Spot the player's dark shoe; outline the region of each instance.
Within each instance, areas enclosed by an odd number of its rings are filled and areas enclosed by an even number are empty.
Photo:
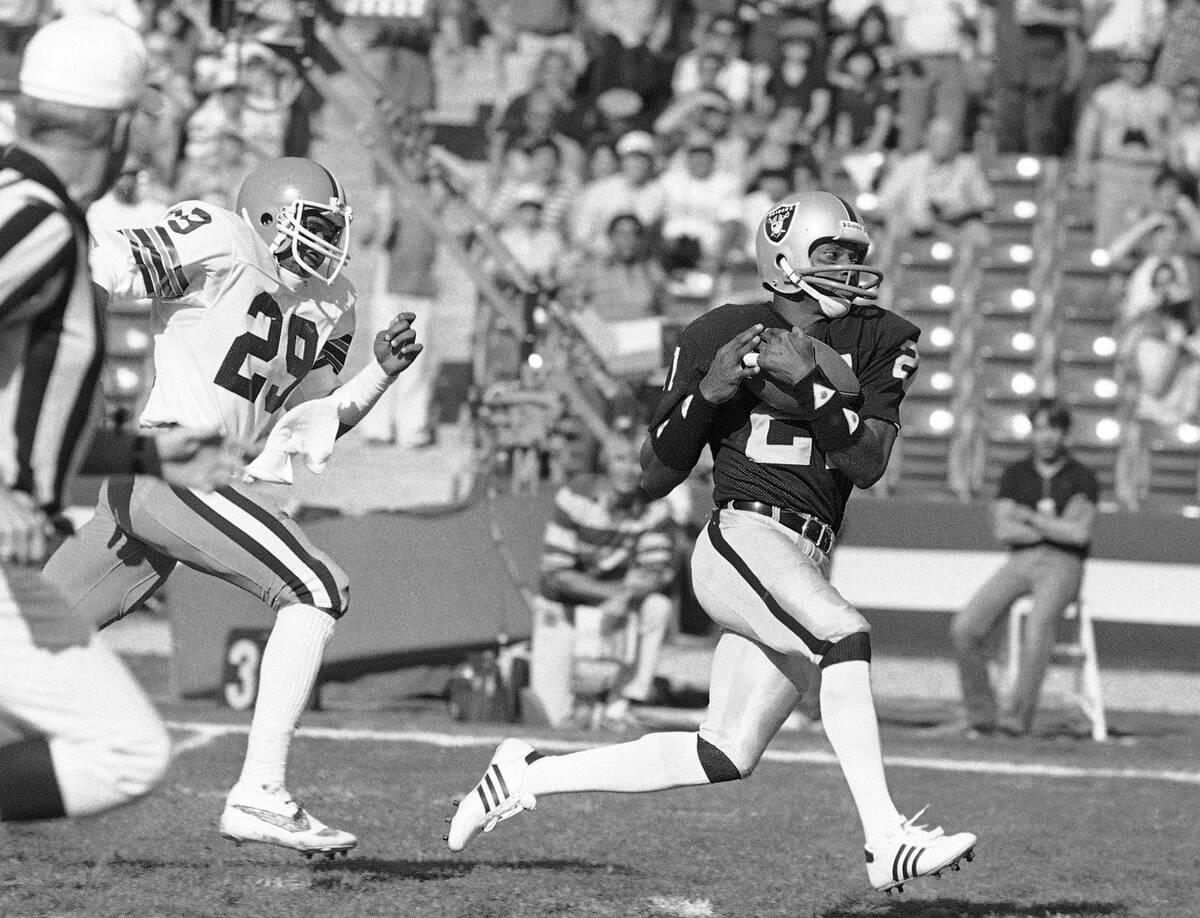
[[[505,740],[498,746],[482,779],[458,804],[445,839],[451,852],[461,851],[479,832],[491,832],[498,823],[536,806],[536,798],[523,788],[525,772],[529,764],[541,756],[527,742],[511,738]]]
[[[875,889],[891,893],[892,888],[902,893],[904,882],[939,873],[948,867],[958,871],[960,859],[972,860],[977,837],[967,832],[946,835],[941,827],[930,829],[914,824],[923,813],[924,808],[913,817],[905,820],[883,844],[865,849],[869,881]]]
[[[357,845],[357,838],[350,833],[330,828],[308,813],[282,785],[248,786],[239,785],[229,792],[219,823],[220,834],[238,844],[249,842],[270,844],[297,851],[308,857],[323,853],[332,859],[338,852],[344,854]]]

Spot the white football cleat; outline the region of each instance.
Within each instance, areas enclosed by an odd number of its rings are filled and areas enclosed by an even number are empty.
[[[479,832],[491,832],[498,823],[523,811],[535,809],[536,799],[523,788],[525,772],[529,764],[542,756],[527,743],[510,737],[498,746],[482,779],[458,804],[450,823],[449,832],[444,838],[451,852],[461,851]]]
[[[245,786],[239,785],[230,790],[219,824],[220,834],[240,845],[246,842],[264,843],[295,850],[310,858],[315,854],[324,854],[332,860],[339,851],[344,855],[357,845],[357,838],[352,834],[328,827],[307,812],[282,785]]]
[[[930,875],[940,876],[942,870],[948,867],[958,871],[960,859],[973,860],[977,836],[967,832],[945,835],[941,827],[927,829],[914,823],[924,812],[924,808],[913,817],[903,821],[881,846],[865,848],[868,876],[873,887],[890,895],[892,888],[903,893],[903,883]]]

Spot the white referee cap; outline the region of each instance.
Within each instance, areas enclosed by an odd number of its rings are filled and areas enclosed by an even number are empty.
[[[30,40],[24,53],[19,76],[21,94],[38,99],[96,109],[121,110],[135,106],[145,88],[148,56],[145,44],[137,31],[110,16],[78,13],[55,20],[38,30]]]

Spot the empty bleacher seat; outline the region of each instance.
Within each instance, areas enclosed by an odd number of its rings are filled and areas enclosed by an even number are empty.
[[[1116,411],[1122,394],[1109,365],[1089,364],[1064,365],[1060,370],[1058,380],[1058,394],[1060,399],[1072,407],[1103,409],[1112,412]]]
[[[944,264],[913,264],[904,267],[894,273],[892,280],[892,308],[906,314],[911,311],[939,312],[946,313],[953,311],[961,294],[949,283],[949,269]]]
[[[1200,504],[1200,426],[1189,423],[1166,427],[1143,423],[1146,457],[1145,505],[1157,509],[1175,509]]]
[[[1027,455],[1030,449],[1029,439],[1030,423],[1026,414],[1028,403],[1027,399],[1018,404],[1013,403],[1005,404],[993,401],[983,407],[977,428],[980,432],[975,457],[974,487],[977,492],[989,496],[993,494],[1005,467]]]
[[[1095,473],[1099,481],[1102,493],[1112,494],[1115,486],[1116,468],[1121,442],[1123,425],[1116,411],[1094,408],[1075,408],[1072,412],[1072,424],[1070,432],[1070,441],[1072,453]]]

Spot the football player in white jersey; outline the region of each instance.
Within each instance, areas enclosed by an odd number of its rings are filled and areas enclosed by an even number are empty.
[[[96,281],[116,298],[151,298],[155,329],[155,381],[139,422],[144,428],[207,425],[262,447],[246,477],[290,482],[290,454],[299,453],[315,468],[329,456],[334,438],[354,426],[420,352],[409,313],[402,313],[373,339],[374,360],[342,386],[337,385],[354,329],[354,287],[342,273],[348,256],[351,211],[339,182],[320,164],[300,157],[265,162],[249,175],[238,192],[237,213],[196,201],[180,203],[157,225],[98,234],[92,260]],[[267,601],[278,613],[262,659],[258,694],[242,775],[227,797],[219,832],[234,841],[271,843],[307,854],[346,852],[358,842],[352,834],[324,826],[291,797],[286,788],[286,762],[292,734],[309,697],[334,623],[347,610],[348,577],[276,506],[246,482],[205,494],[138,475],[119,475],[105,481],[94,518],[48,562],[46,571],[81,612],[102,624],[116,620],[155,591],[179,562],[232,583]]]

